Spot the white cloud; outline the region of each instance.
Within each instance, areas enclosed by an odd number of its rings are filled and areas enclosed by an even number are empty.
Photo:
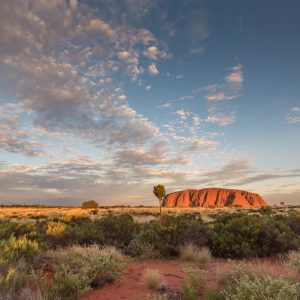
[[[143,54],[148,58],[155,61],[159,59],[159,58],[166,59],[170,57],[170,55],[165,51],[159,50],[157,46],[151,46],[144,50]]]
[[[212,140],[208,140],[203,138],[194,138],[186,140],[186,144],[188,145],[187,148],[188,151],[195,151],[199,152],[206,151],[212,148],[217,145],[217,142]]]
[[[185,120],[189,117],[190,113],[190,112],[183,110],[178,110],[177,109],[176,114],[181,120]]]
[[[151,46],[149,47],[144,51],[144,55],[149,58],[153,60],[157,60],[158,58],[159,51],[157,47],[155,46]]]
[[[119,98],[117,99],[122,100],[126,100],[127,97],[125,95],[121,95],[117,97]]]
[[[151,75],[155,76],[159,74],[159,72],[157,68],[156,64],[153,63],[148,66],[148,71]]]
[[[228,84],[233,85],[241,86],[241,85],[243,82],[244,81],[242,68],[241,64],[237,64],[239,65],[235,66],[231,69],[231,73],[227,76],[226,77],[225,79]]]
[[[229,115],[227,116],[221,113],[214,113],[216,114],[211,114],[207,116],[206,121],[206,122],[211,123],[215,123],[221,126],[227,126],[235,122],[236,118],[234,114]]]
[[[224,83],[220,84],[215,84],[209,85],[204,88],[204,90],[208,92],[208,93],[205,97],[208,101],[215,102],[226,100],[230,100],[239,97],[243,82],[244,82],[242,66],[243,65],[239,64],[231,68],[231,72],[224,78]]]
[[[300,107],[294,107],[292,108],[291,108],[289,113],[286,114],[285,119],[288,124],[293,124],[300,123]]]

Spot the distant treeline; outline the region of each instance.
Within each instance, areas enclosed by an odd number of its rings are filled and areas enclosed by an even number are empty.
[[[21,204],[0,204],[0,207],[5,208],[3,207],[14,208],[81,208],[81,205],[67,206],[60,205],[62,206],[54,205],[39,205]],[[110,205],[112,206],[106,205],[108,206],[100,206],[98,207],[103,209],[116,208],[156,208],[159,206],[141,205],[134,206],[128,205]]]

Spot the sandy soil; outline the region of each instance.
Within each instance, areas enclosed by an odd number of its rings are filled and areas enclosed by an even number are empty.
[[[120,278],[113,283],[102,288],[90,291],[81,298],[81,300],[94,300],[98,299],[105,300],[117,300],[121,299],[134,300],[145,300],[147,296],[151,295],[156,293],[148,289],[143,281],[143,271],[147,268],[157,269],[162,275],[162,283],[172,290],[180,291],[184,282],[188,279],[189,275],[186,271],[187,268],[191,268],[195,269],[196,265],[193,263],[188,263],[177,260],[157,260],[153,261],[138,261],[131,263],[123,273]],[[213,288],[216,286],[215,281],[215,271],[216,273],[215,263],[210,266],[211,271],[205,273],[206,279],[205,286],[208,288]],[[226,267],[227,262],[219,262],[219,267]],[[201,296],[197,299],[203,299]]]
[[[196,264],[184,262],[178,259],[174,260],[135,261],[130,264],[120,277],[114,283],[107,285],[100,289],[93,290],[88,292],[79,299],[82,300],[139,300],[146,300],[147,296],[159,293],[148,289],[143,281],[143,271],[147,268],[157,269],[162,275],[162,283],[172,290],[181,292],[184,282],[188,280],[189,276],[186,270],[189,268],[197,269]],[[229,260],[216,260],[209,265],[207,269],[203,271],[204,282],[202,287],[203,291],[207,291],[217,289],[220,282],[230,274],[233,264],[238,265],[246,265],[250,268],[258,271],[266,268],[275,275],[285,272],[283,266],[278,258],[271,258],[269,259],[256,259],[244,261],[237,261],[233,262]],[[206,298],[202,295],[196,299],[201,300]]]

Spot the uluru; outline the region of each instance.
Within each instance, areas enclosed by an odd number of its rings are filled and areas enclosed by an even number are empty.
[[[229,207],[233,206],[244,207],[256,207],[269,206],[258,194],[245,191],[241,190],[220,188],[204,188],[202,189],[188,189],[171,193],[166,195],[163,202],[162,206],[167,207]]]

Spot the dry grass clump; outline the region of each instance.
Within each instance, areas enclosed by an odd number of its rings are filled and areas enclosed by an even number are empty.
[[[191,243],[187,245],[182,247],[180,250],[180,255],[183,260],[188,261],[194,261],[198,263],[203,266],[204,266],[210,263],[212,259],[211,251],[206,247],[198,248],[193,244]]]
[[[282,261],[265,264],[258,260],[253,263],[253,262],[241,264],[241,267],[248,271],[248,272],[254,276],[262,277],[266,276],[272,278],[284,278],[290,280],[297,280],[299,276],[295,268],[291,267],[291,264],[287,263],[285,263]]]
[[[143,275],[143,279],[145,283],[149,289],[153,290],[157,289],[160,285],[161,279],[161,275],[159,271],[155,269],[153,269],[147,268],[144,273]]]

